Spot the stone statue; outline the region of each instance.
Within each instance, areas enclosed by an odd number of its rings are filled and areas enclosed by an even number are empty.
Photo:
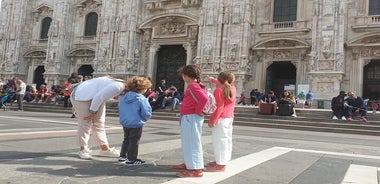
[[[120,46],[119,51],[119,56],[123,57],[124,55],[125,57],[125,48],[122,46]]]

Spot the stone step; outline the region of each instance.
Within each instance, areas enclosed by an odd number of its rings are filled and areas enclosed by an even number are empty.
[[[357,120],[360,118],[356,117],[357,121],[353,121],[331,120],[331,110],[325,109],[296,109],[298,117],[296,118],[288,116],[266,115],[258,114],[258,110],[257,107],[245,106],[237,106],[235,112],[234,125],[248,126],[274,128],[299,130],[340,133],[371,135],[380,136],[380,114],[374,115],[370,113],[368,114],[369,118],[369,122],[364,122]],[[31,111],[61,113],[71,114],[71,108],[63,108],[62,106],[58,106],[43,104],[32,104],[28,103],[24,105],[24,111]],[[153,119],[179,121],[178,110],[174,111],[170,111],[168,107],[167,109],[160,109],[154,112]],[[118,110],[117,105],[113,104],[107,104],[107,116],[118,117]],[[16,106],[14,103],[13,106],[8,106],[10,110],[16,110]],[[209,117],[210,116],[206,116],[206,123]]]

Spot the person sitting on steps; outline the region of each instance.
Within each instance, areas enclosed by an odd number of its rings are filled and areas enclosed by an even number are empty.
[[[344,105],[347,109],[347,113],[348,117],[347,120],[352,121],[353,119],[353,115],[355,112],[359,112],[361,116],[360,119],[360,120],[365,121],[367,121],[366,116],[367,116],[367,112],[366,108],[364,104],[363,98],[360,97],[355,95],[353,92],[348,92],[348,97],[345,101]]]
[[[340,91],[338,96],[332,98],[331,104],[331,108],[333,112],[333,117],[331,118],[335,120],[339,119],[346,120],[346,113],[347,115],[346,108],[344,106],[344,100],[346,96],[346,95],[345,91]]]

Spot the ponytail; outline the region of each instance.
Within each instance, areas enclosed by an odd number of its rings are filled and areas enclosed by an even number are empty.
[[[230,100],[231,102],[232,97],[231,84],[226,81],[223,85],[223,93],[226,99],[226,100]]]

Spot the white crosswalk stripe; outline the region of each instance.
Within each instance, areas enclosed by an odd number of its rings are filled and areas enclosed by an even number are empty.
[[[341,184],[378,184],[378,179],[377,170],[380,168],[375,167],[359,165],[350,165],[349,169],[348,169],[343,181],[342,182]]]
[[[235,159],[229,162],[228,166],[223,174],[219,173],[215,173],[205,172],[202,178],[180,178],[163,183],[166,184],[211,184],[216,183],[235,175],[250,168],[277,157],[291,151],[291,149],[275,147],[268,149],[255,153]]]

